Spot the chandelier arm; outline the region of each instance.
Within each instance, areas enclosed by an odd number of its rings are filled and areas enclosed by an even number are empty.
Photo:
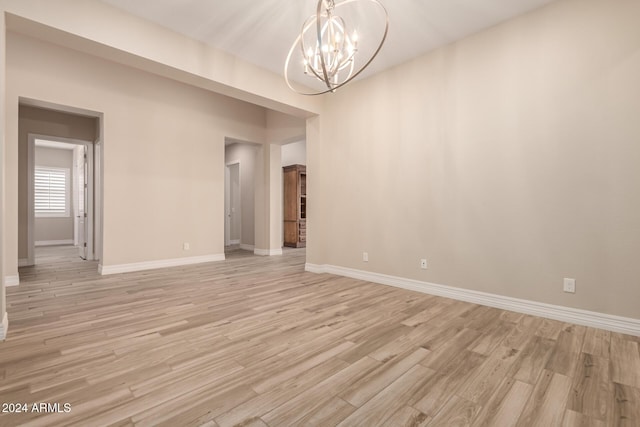
[[[316,19],[317,37],[317,46],[320,47],[320,61],[323,75],[324,79],[322,79],[329,89],[331,88],[325,62],[325,59],[322,50],[322,30],[321,19],[322,5],[325,0],[319,0],[317,7]],[[327,18],[330,19],[329,10],[327,13]]]
[[[351,65],[350,63],[349,71],[347,76],[347,80],[349,80],[353,73],[354,69],[354,65],[355,65],[353,60],[351,60]]]
[[[330,90],[327,90],[320,93],[312,92],[303,92],[298,90],[292,85],[288,75],[288,70],[291,59],[297,45],[301,42],[302,34],[297,37],[288,54],[285,62],[284,73],[285,81],[288,87],[293,91],[301,95],[309,96],[313,96],[322,94],[330,92]],[[311,66],[310,68],[314,74],[320,81],[322,78]]]
[[[304,37],[301,36],[315,23],[316,15],[310,15],[307,19],[303,25],[300,37],[297,38],[293,46],[300,44],[300,46],[303,58],[307,59],[307,52],[305,52]],[[317,71],[313,64],[308,63],[308,68],[314,76],[318,79],[322,81],[322,77]],[[289,57],[291,56],[293,49],[290,50],[285,67],[285,77],[288,84],[287,72]],[[297,92],[299,92],[292,88],[290,84],[287,85],[292,89]]]
[[[307,18],[307,19],[303,24],[301,34],[307,33],[306,32],[312,24],[313,20],[316,16],[312,15]],[[307,52],[305,52],[305,50],[304,37],[302,37],[299,44],[301,49],[303,58],[307,59]],[[297,42],[293,45],[298,44]]]
[[[334,44],[332,63],[330,65],[330,73],[329,77],[331,78],[340,71],[345,63],[341,56],[342,52],[344,49],[345,40],[347,37],[345,33],[345,26],[341,17],[337,16],[332,19],[330,27],[331,28],[330,39]],[[337,39],[337,35],[341,35],[339,42]]]
[[[314,67],[311,67],[310,69],[313,75],[319,80],[324,82],[323,77],[323,76],[316,71]]]

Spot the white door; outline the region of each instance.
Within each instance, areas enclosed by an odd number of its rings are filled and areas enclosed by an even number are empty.
[[[239,244],[241,239],[240,208],[240,172],[238,163],[230,164],[225,167],[225,246]]]
[[[78,209],[76,218],[77,228],[77,237],[79,256],[83,259],[87,260],[87,232],[88,190],[88,178],[87,155],[86,147],[83,146],[79,156],[77,156],[76,172],[77,186],[77,192],[76,196],[78,201]]]
[[[241,216],[240,205],[241,207],[240,198],[240,177],[239,164],[236,163],[229,166],[230,172],[230,233],[229,238],[231,244],[241,244],[241,222],[240,220]]]

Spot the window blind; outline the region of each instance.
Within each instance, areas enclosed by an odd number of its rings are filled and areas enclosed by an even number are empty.
[[[68,196],[69,190],[69,169],[41,167],[35,167],[34,195],[35,199],[34,202],[35,212],[36,216],[69,216]]]

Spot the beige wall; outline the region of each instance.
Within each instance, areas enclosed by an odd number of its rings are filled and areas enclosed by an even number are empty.
[[[5,220],[5,167],[5,141],[6,127],[5,106],[4,97],[0,95],[0,230],[3,235],[7,227]],[[4,94],[6,91],[6,48],[5,50],[6,42],[5,15],[0,13],[0,94]],[[0,323],[6,312],[6,294],[4,280],[6,275],[5,262],[5,239],[0,236]]]
[[[7,12],[7,28],[94,55],[98,55],[117,62],[219,93],[230,96],[268,108],[305,117],[321,112],[322,102],[318,97],[302,96],[288,89],[282,76],[252,64],[230,54],[151,22],[139,18],[98,0],[57,0],[53,1],[31,0],[0,0],[0,12]]]
[[[296,164],[306,165],[307,161],[306,148],[306,141],[302,140],[304,141],[300,141],[288,144],[282,146],[282,165],[283,167]]]
[[[73,240],[74,236],[74,225],[71,189],[68,201],[70,208],[68,217],[34,217],[34,238],[36,243],[45,241],[52,241]],[[35,147],[35,167],[49,167],[64,168],[69,170],[69,181],[70,189],[73,178],[73,151],[71,150],[42,147]],[[19,223],[22,222],[19,217]],[[19,243],[19,251],[21,246]]]
[[[302,140],[306,137],[306,124],[304,119],[268,109],[267,114],[267,140],[270,144],[262,152],[266,161],[260,170],[263,178],[269,189],[271,195],[266,211],[268,211],[267,223],[264,227],[269,229],[269,249],[274,250],[280,250],[283,245],[283,195],[282,190],[283,186],[282,175],[282,145]]]
[[[102,263],[106,266],[165,259],[223,254],[224,137],[262,142],[265,138],[266,114],[262,108],[71,50],[48,44],[25,36],[9,33],[7,70],[8,76],[7,107],[8,138],[6,167],[8,207],[16,207],[6,211],[8,225],[17,224],[17,181],[18,97],[22,96],[104,113],[104,250]],[[8,236],[8,251],[17,250],[17,233]],[[183,251],[184,242],[190,243],[191,251]],[[17,258],[17,253],[9,254],[4,258],[11,260]],[[12,226],[5,228],[11,234]]]
[[[327,228],[326,219],[322,217],[331,194],[326,191],[321,183],[321,179],[325,175],[320,172],[323,163],[322,156],[324,145],[321,141],[320,129],[322,120],[322,116],[316,116],[306,120],[307,178],[307,218],[306,225],[307,229],[306,256],[306,261],[310,263],[325,263],[326,248],[330,242],[325,236],[319,235],[316,239],[316,224],[318,232]]]
[[[255,208],[254,204],[255,198],[255,170],[256,164],[257,146],[253,144],[243,143],[236,143],[225,146],[225,162],[226,164],[239,162],[240,166],[240,174],[241,218],[241,244],[254,246],[255,240]]]
[[[18,123],[18,217],[18,259],[27,259],[28,241],[28,191],[27,187],[28,169],[27,165],[28,159],[28,135],[33,134],[82,140],[92,142],[96,140],[97,130],[97,119],[25,105],[20,105],[18,109],[19,118]],[[36,235],[35,240],[63,240],[61,239],[39,239]]]
[[[266,118],[267,122],[267,142],[281,145],[299,141],[305,139],[306,128],[304,119],[272,110],[267,110],[267,114]]]
[[[281,158],[280,146],[275,144],[264,144],[257,147],[256,160],[254,172],[255,180],[255,245],[256,253],[274,255],[281,254],[282,248],[281,242],[282,226],[282,196],[281,191],[282,181]]]
[[[640,265],[637,259],[640,252],[640,121],[637,116],[640,109],[640,1],[569,0],[557,2],[376,76],[346,87],[327,98],[320,124],[320,140],[307,140],[311,156],[319,156],[310,163],[310,249],[307,255],[310,263],[337,265],[457,287],[640,319]],[[562,293],[563,277],[577,278],[576,294]],[[428,258],[429,270],[419,269],[419,258]],[[362,263],[362,251],[369,251],[369,263]]]
[[[269,154],[268,176],[269,188],[269,196],[270,200],[268,224],[269,226],[269,249],[281,250],[283,245],[283,196],[282,192],[283,184],[283,175],[281,157],[281,147],[276,144],[268,144]]]

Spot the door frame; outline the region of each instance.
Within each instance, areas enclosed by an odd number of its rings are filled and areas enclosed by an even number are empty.
[[[88,182],[87,201],[88,205],[87,216],[87,260],[92,260],[95,258],[94,237],[94,230],[95,214],[96,208],[94,198],[94,187],[95,183],[94,174],[94,164],[93,153],[94,142],[90,141],[46,135],[34,133],[28,133],[27,156],[27,214],[28,218],[27,225],[27,265],[31,266],[35,265],[35,218],[34,195],[35,153],[35,142],[37,139],[85,146],[85,152],[87,156],[87,166]]]
[[[84,236],[84,248],[80,257],[85,260],[91,260],[95,258],[90,249],[94,247],[93,238],[94,235],[93,230],[95,226],[91,224],[89,219],[92,218],[93,203],[94,195],[93,197],[92,178],[94,172],[93,168],[94,150],[93,151],[94,144],[90,143],[76,145],[84,147],[84,159],[79,159],[83,163],[83,185],[87,186],[84,196],[86,208],[84,212],[86,226],[86,230],[83,230]],[[77,240],[76,229],[76,225],[74,220],[74,240]],[[76,163],[74,165],[74,172],[78,172]],[[76,184],[78,183],[78,176],[74,176]],[[78,211],[80,207],[78,204]],[[76,214],[80,212],[73,212]]]

